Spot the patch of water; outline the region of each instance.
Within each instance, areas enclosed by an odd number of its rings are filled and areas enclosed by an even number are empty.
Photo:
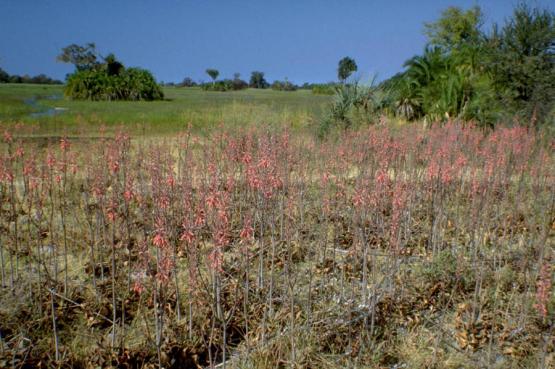
[[[60,107],[46,107],[42,105],[38,102],[38,96],[34,96],[31,98],[23,100],[25,104],[37,109],[41,111],[34,112],[29,114],[29,118],[33,118],[48,117],[60,114],[69,109]],[[42,99],[51,100],[61,100],[62,96],[60,95],[50,95],[45,97],[41,97]]]

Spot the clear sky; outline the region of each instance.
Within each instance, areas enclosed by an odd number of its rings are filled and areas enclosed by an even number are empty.
[[[502,22],[510,15],[517,0],[244,0],[0,0],[0,67],[12,74],[45,74],[60,79],[73,70],[72,66],[56,62],[55,58],[61,48],[71,43],[82,44],[93,41],[102,55],[112,52],[127,66],[140,66],[151,70],[159,81],[179,81],[188,76],[196,80],[210,80],[204,71],[207,67],[219,69],[221,78],[231,78],[234,72],[239,72],[247,80],[252,70],[264,71],[268,80],[288,78],[297,83],[335,81],[338,60],[345,56],[353,56],[359,67],[359,76],[363,81],[376,73],[379,81],[401,71],[403,61],[422,51],[426,41],[422,31],[424,22],[436,20],[443,9],[450,5],[465,7],[480,5],[486,16],[486,28],[493,22]],[[555,0],[531,0],[530,4],[554,9]]]

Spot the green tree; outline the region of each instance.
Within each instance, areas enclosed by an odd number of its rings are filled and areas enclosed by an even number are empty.
[[[81,46],[76,44],[72,44],[63,48],[62,53],[57,56],[57,60],[61,62],[73,64],[78,71],[91,69],[99,65],[97,59],[98,55],[96,51],[96,47],[94,43],[89,43],[84,46]]]
[[[0,83],[5,83],[9,82],[10,78],[10,76],[6,71],[1,68],[0,69]]]
[[[269,85],[267,81],[266,81],[264,77],[264,73],[259,71],[253,71],[251,74],[250,80],[249,82],[249,86],[253,88],[262,88],[260,89],[267,88]]]
[[[115,75],[119,75],[124,69],[124,65],[116,59],[115,55],[113,53],[109,53],[104,59],[105,62],[108,75],[112,76]]]
[[[525,4],[520,4],[515,9],[513,15],[500,30],[496,26],[488,40],[488,60],[486,66],[491,74],[497,91],[506,105],[511,106],[525,117],[529,118],[534,114],[541,119],[553,109],[555,97],[555,13],[545,9],[531,8]]]
[[[466,45],[478,45],[482,37],[482,33],[480,29],[483,23],[483,15],[480,7],[475,6],[465,11],[458,7],[451,6],[443,11],[440,18],[436,22],[425,23],[425,34],[428,38],[428,43],[435,46],[438,46],[447,51],[458,49]]]
[[[216,79],[217,79],[219,75],[219,71],[215,69],[209,68],[210,69],[206,69],[206,73],[212,78],[213,84],[214,86]]]
[[[354,59],[353,59],[349,57],[344,57],[339,61],[338,66],[338,71],[337,69],[338,77],[339,81],[344,84],[346,79],[354,72],[358,70],[358,67]]]
[[[197,84],[193,79],[189,77],[185,77],[182,82],[177,86],[182,87],[193,87],[197,85]]]
[[[149,71],[138,68],[125,68],[123,64],[117,60],[114,54],[110,54],[104,58],[102,63],[97,61],[97,55],[94,49],[94,44],[89,44],[85,48],[75,45],[64,48],[62,54],[64,61],[73,62],[76,66],[76,71],[68,76],[64,92],[69,98],[80,100],[155,100],[164,99],[163,91]],[[46,81],[47,77],[38,75],[34,80],[41,81]],[[85,56],[90,53],[89,57]]]

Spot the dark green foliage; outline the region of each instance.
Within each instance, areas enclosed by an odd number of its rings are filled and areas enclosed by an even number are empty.
[[[284,91],[296,91],[298,87],[294,84],[288,81],[288,80],[283,81],[279,81],[277,80],[272,83],[271,87],[273,90]]]
[[[177,85],[180,87],[192,87],[197,86],[197,83],[192,79],[189,77],[185,77],[182,82]]]
[[[219,75],[219,71],[215,69],[209,68],[210,69],[206,69],[206,73],[212,78],[214,84]]]
[[[73,99],[84,100],[147,100],[147,101],[164,99],[163,93],[161,89],[150,72],[146,70],[138,68],[126,68],[117,75],[110,75],[107,68],[94,69],[77,71],[68,77],[65,90],[65,95]]]
[[[28,76],[23,76],[23,77],[18,75],[11,75],[8,82],[11,83],[24,83],[24,77],[26,77]]]
[[[488,50],[486,67],[491,74],[500,99],[507,105],[526,119],[534,116],[540,119],[544,118],[554,108],[555,92],[555,13],[547,10],[533,9],[524,4],[520,4],[515,10],[512,18],[508,20],[500,31],[496,26],[488,40]]]
[[[7,72],[0,68],[0,83],[5,83],[9,82],[10,75]]]
[[[245,89],[249,87],[248,83],[240,78],[240,73],[234,73],[234,77],[232,81],[232,89],[235,90],[240,90]]]
[[[530,8],[525,5],[519,5],[501,30],[496,25],[489,36],[481,30],[483,15],[478,6],[466,11],[455,7],[446,8],[439,20],[425,25],[429,41],[423,53],[415,56],[404,63],[405,71],[380,84],[382,91],[387,91],[388,98],[383,112],[409,120],[422,119],[429,121],[442,121],[453,118],[475,121],[489,127],[502,120],[509,121],[516,115],[528,121],[547,121],[554,110],[555,90],[555,20],[553,12]]]
[[[91,43],[83,47],[74,44],[64,48],[62,54],[58,56],[58,60],[73,63],[76,67],[76,71],[68,76],[64,94],[68,97],[78,100],[130,100],[134,101],[141,100],[160,100],[164,98],[163,91],[149,71],[139,68],[127,68],[111,53],[104,58],[102,63],[97,60],[95,45]]]
[[[249,86],[253,88],[267,88],[269,85],[267,81],[266,81],[264,77],[264,73],[259,71],[253,71],[251,74],[250,80],[249,82]]]
[[[120,74],[124,69],[124,65],[117,60],[114,54],[110,53],[104,60],[105,60],[107,74],[110,76],[116,76]]]
[[[358,67],[354,59],[353,59],[349,57],[344,57],[340,61],[339,60],[337,74],[338,72],[338,78],[341,83],[345,83],[345,80],[354,72],[358,70]]]
[[[495,115],[491,110],[497,107],[494,100],[492,102],[493,90],[489,76],[481,72],[474,60],[472,51],[467,49],[475,46],[461,46],[456,52],[446,53],[439,47],[427,47],[423,55],[413,57],[405,63],[406,71],[393,84],[396,93],[395,110],[397,115],[409,120],[425,117],[432,121],[436,121],[460,116],[466,119],[476,119],[486,124],[490,124]]]
[[[244,81],[240,79],[226,79],[222,80],[219,80],[212,83],[206,83],[201,85],[202,89],[208,91],[221,91],[219,92],[240,90],[248,88],[248,84]]]
[[[97,60],[98,54],[96,51],[96,47],[94,43],[89,43],[84,46],[81,46],[76,44],[72,44],[62,49],[62,53],[58,55],[57,60],[61,62],[67,63],[74,64],[78,71],[85,70],[93,69],[97,67],[99,63]]]
[[[43,74],[41,74],[32,77],[28,75],[18,76],[20,75],[11,75],[2,69],[0,67],[0,83],[17,83],[40,84],[62,84],[62,82],[58,80],[53,79]]]

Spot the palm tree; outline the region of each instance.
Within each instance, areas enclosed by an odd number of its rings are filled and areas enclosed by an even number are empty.
[[[214,85],[216,80],[219,75],[219,71],[217,69],[209,68],[210,69],[206,69],[206,73],[212,78],[213,84]]]

